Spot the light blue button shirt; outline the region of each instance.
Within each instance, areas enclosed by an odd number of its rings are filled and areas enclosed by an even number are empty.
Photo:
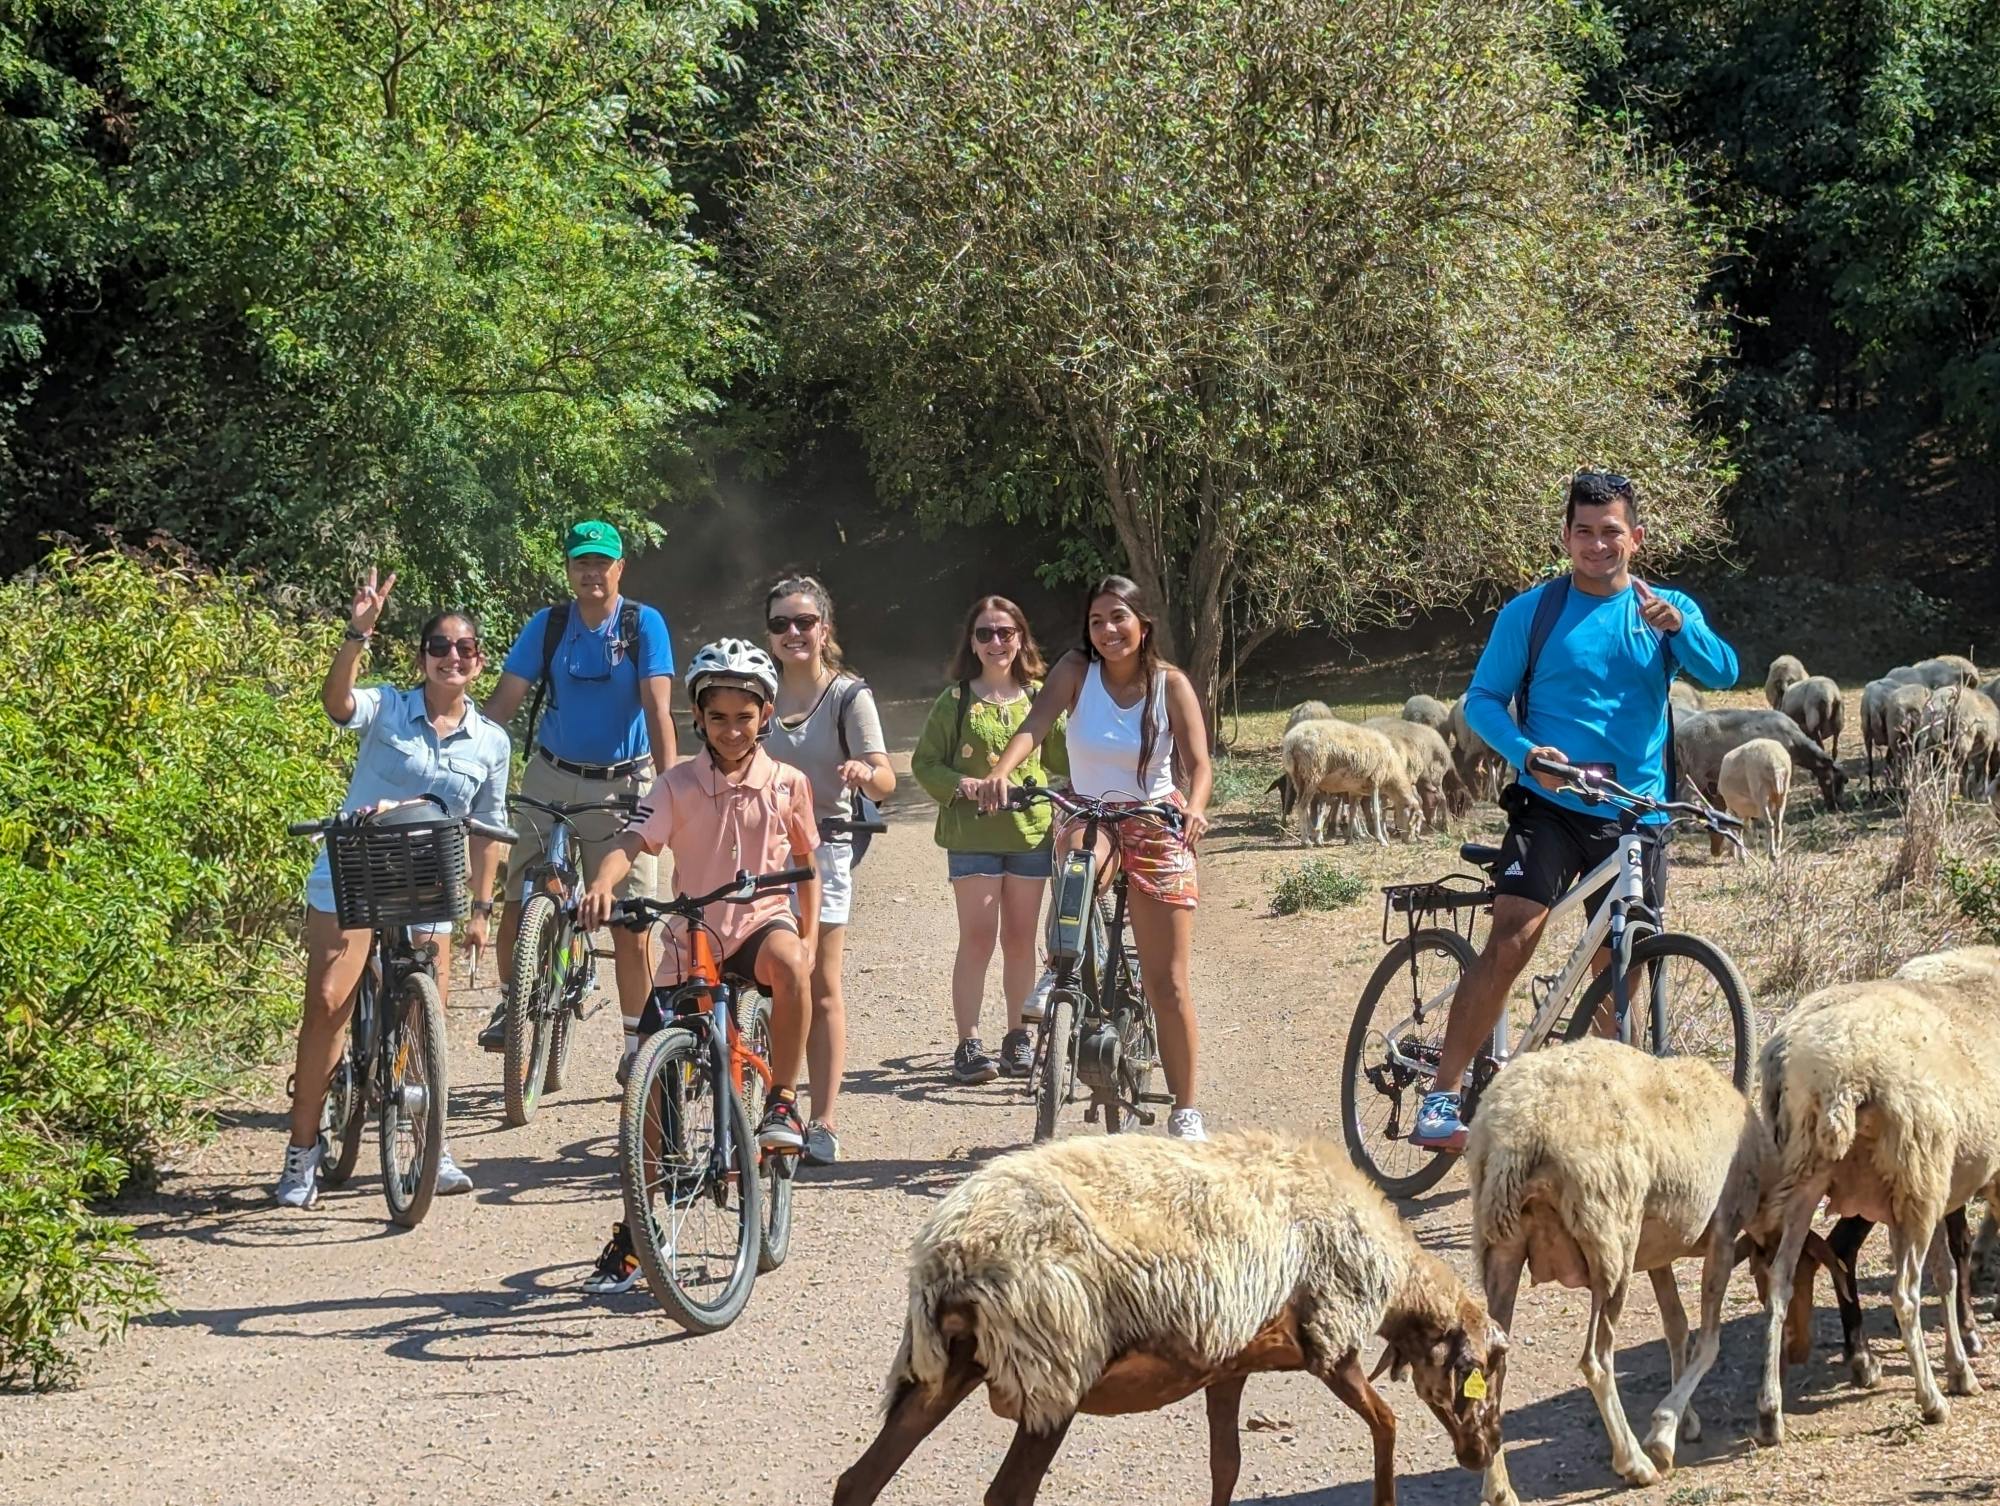
[[[453,816],[469,815],[496,825],[506,825],[505,804],[511,744],[505,729],[484,717],[469,700],[461,724],[441,739],[428,720],[422,687],[402,688],[385,685],[356,689],[354,714],[342,725],[361,737],[356,762],[341,809],[349,811],[386,801],[437,795]],[[323,849],[307,883],[308,906],[331,914],[335,904],[327,855]]]

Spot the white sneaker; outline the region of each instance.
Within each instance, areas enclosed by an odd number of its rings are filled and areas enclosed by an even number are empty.
[[[473,1190],[473,1182],[467,1173],[457,1165],[447,1146],[441,1150],[436,1191],[438,1195],[453,1195],[467,1193]]]
[[[1204,1142],[1208,1139],[1202,1115],[1198,1108],[1176,1108],[1170,1112],[1166,1132],[1169,1137],[1192,1141]]]
[[[1022,1019],[1024,1023],[1039,1023],[1045,1018],[1046,1002],[1056,981],[1053,968],[1045,968],[1035,984],[1023,1006]]]
[[[316,1202],[318,1193],[317,1177],[322,1157],[321,1146],[316,1142],[304,1147],[287,1144],[281,1177],[275,1189],[275,1199],[282,1206],[299,1209],[311,1208]]]

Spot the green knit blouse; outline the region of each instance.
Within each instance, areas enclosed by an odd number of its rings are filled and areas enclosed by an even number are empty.
[[[1015,853],[1034,851],[1046,842],[1053,818],[1049,807],[1039,804],[1028,810],[980,813],[975,804],[958,798],[957,787],[961,778],[987,778],[1009,740],[1019,730],[1041,685],[1035,682],[1020,699],[996,706],[967,688],[961,727],[961,686],[953,685],[940,694],[924,725],[911,760],[915,780],[940,804],[934,836],[939,847],[956,852]],[[1011,776],[1010,783],[1018,784],[1029,778],[1046,785],[1052,775],[1068,775],[1063,719],[1059,719],[1043,743]]]

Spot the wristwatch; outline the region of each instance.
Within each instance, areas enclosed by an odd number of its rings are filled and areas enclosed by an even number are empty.
[[[345,628],[343,636],[346,642],[368,643],[372,637],[372,633],[357,632],[350,622]]]
[[[480,915],[487,915],[492,913],[495,907],[495,902],[490,900],[474,901],[471,906],[472,913]]]

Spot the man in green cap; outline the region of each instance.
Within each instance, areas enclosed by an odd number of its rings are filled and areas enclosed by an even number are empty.
[[[673,765],[677,751],[670,709],[674,662],[668,625],[660,611],[622,598],[623,546],[617,528],[596,519],[571,526],[563,543],[572,598],[534,614],[506,655],[499,685],[482,712],[497,723],[509,722],[533,689],[539,706],[519,793],[538,800],[564,804],[647,793],[656,774]],[[628,1035],[635,1035],[651,986],[646,935],[620,927],[612,929],[617,989]],[[511,851],[504,894],[517,895],[523,873],[544,860],[548,822],[524,807],[516,813],[521,838]],[[623,824],[620,819],[584,817],[576,826],[586,883]],[[642,854],[616,892],[621,899],[654,893],[658,860]],[[512,951],[518,907],[510,903],[503,911],[497,939],[504,978]],[[504,1049],[504,998],[478,1039],[489,1052]]]

